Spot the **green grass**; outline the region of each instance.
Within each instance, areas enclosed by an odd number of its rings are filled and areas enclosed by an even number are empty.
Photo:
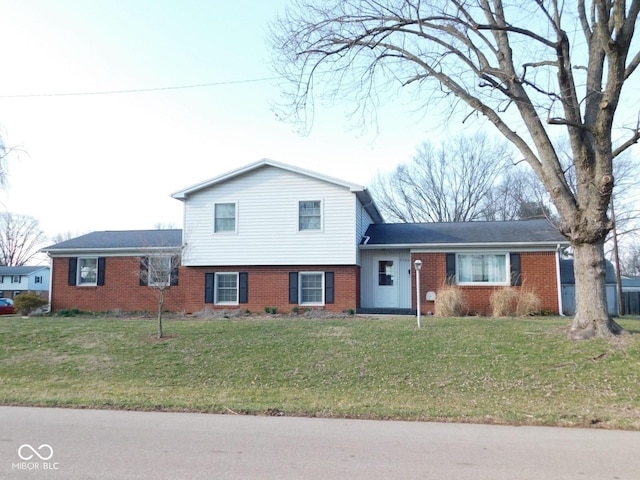
[[[0,404],[295,415],[547,425],[592,426],[640,430],[640,334],[612,341],[598,340],[576,342],[568,340],[564,329],[568,320],[556,318],[507,319],[473,318],[436,319],[423,317],[423,328],[418,330],[414,319],[321,319],[281,318],[202,320],[165,320],[165,339],[156,340],[154,320],[41,317],[30,319],[0,317]],[[629,330],[640,330],[639,320],[621,320]]]

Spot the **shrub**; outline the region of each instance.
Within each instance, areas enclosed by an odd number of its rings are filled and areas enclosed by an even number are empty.
[[[501,317],[508,316],[515,312],[518,304],[519,295],[519,291],[512,287],[504,287],[493,292],[490,297],[490,303],[492,311],[492,315],[495,317]]]
[[[15,297],[14,302],[16,310],[22,315],[29,315],[35,310],[44,306],[48,304],[48,301],[43,299],[39,295],[31,293],[25,293],[19,295]]]
[[[443,286],[438,290],[435,302],[435,316],[444,317],[460,316],[463,315],[464,307],[464,297],[461,289],[455,286]]]
[[[541,301],[537,294],[531,291],[524,291],[520,293],[516,310],[517,316],[530,316],[535,314],[540,311],[541,305]]]

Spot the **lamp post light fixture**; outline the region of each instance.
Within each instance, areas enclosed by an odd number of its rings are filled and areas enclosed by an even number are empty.
[[[420,273],[422,266],[422,260],[416,259],[414,263],[416,274],[416,288],[417,310],[417,322],[418,328],[421,328],[421,303],[420,280]]]

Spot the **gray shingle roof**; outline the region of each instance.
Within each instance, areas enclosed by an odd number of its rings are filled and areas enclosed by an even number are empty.
[[[371,245],[424,245],[447,244],[471,244],[536,243],[559,244],[567,244],[566,238],[550,223],[546,219],[540,220],[529,220],[502,222],[467,222],[429,223],[385,224],[376,224],[370,225],[361,244]]]
[[[40,270],[49,268],[48,266],[44,266],[0,266],[0,275],[29,275]]]
[[[131,249],[164,248],[179,248],[182,244],[182,229],[168,229],[166,230],[140,230],[118,231],[98,231],[87,234],[46,247],[41,251],[48,252],[54,252],[70,250],[108,250]]]

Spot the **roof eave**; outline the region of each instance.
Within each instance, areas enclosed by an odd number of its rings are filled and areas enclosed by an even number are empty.
[[[452,242],[436,243],[405,243],[383,244],[374,244],[368,243],[359,245],[359,249],[410,249],[416,251],[424,250],[427,251],[435,250],[468,249],[482,249],[486,248],[497,249],[513,249],[511,248],[530,249],[542,248],[545,250],[554,250],[559,246],[568,246],[569,242],[565,240],[561,241],[529,242],[472,242],[456,243]]]
[[[180,251],[182,247],[180,246],[170,246],[146,247],[130,247],[108,248],[79,248],[57,249],[44,249],[39,251],[46,253],[52,257],[66,257],[76,255],[94,255],[117,256],[115,255],[124,256],[124,254],[128,253],[136,255],[141,253],[150,252],[175,251]]]

